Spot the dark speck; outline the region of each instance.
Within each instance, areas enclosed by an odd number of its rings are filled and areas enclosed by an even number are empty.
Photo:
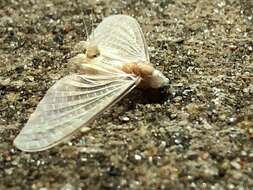
[[[63,45],[64,39],[64,35],[62,34],[56,34],[53,39],[54,41],[55,42],[59,44],[59,45]]]

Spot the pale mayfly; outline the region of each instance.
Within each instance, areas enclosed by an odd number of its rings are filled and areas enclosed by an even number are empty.
[[[152,88],[159,88],[168,84],[169,80],[159,71],[154,68],[150,63],[147,45],[142,31],[138,23],[134,18],[124,15],[113,15],[104,19],[91,34],[86,42],[86,52],[78,55],[69,61],[70,67],[75,70],[75,74],[68,75],[57,81],[47,92],[43,99],[42,99],[24,127],[14,141],[14,145],[21,150],[30,152],[41,151],[53,147],[66,139],[83,126],[86,126],[105,110],[112,106],[127,94],[135,87]]]

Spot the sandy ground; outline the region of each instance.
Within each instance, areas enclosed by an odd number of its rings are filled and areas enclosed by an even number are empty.
[[[59,189],[63,190],[92,189],[227,189],[234,190],[253,189],[253,15],[253,0],[202,0],[122,1],[98,1],[94,3],[82,0],[74,1],[57,0],[53,1],[25,0],[0,0],[0,173],[0,189],[35,189],[44,190]],[[136,89],[120,102],[95,121],[90,131],[77,133],[72,141],[43,152],[35,153],[22,152],[13,147],[12,142],[25,123],[48,88],[58,79],[66,74],[67,60],[77,54],[79,50],[75,48],[79,41],[87,39],[83,24],[84,20],[90,32],[105,16],[119,13],[134,16],[139,22],[144,31],[150,50],[151,60],[171,81],[170,87],[156,91],[143,91]]]

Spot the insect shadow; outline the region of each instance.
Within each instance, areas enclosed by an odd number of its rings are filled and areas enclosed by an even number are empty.
[[[138,89],[138,88],[132,91],[126,98],[130,100],[131,101],[135,102],[137,104],[150,104],[155,103],[162,104],[169,99],[171,95],[168,87],[162,87],[164,88],[154,89]]]

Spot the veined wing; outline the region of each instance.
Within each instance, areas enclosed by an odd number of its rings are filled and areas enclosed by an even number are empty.
[[[81,127],[82,127],[95,118],[98,114],[118,101],[138,84],[140,79],[129,75],[121,75],[106,73],[98,75],[69,75],[61,79],[49,89],[45,96],[41,101],[23,129],[21,131],[14,141],[16,147],[22,150],[31,152],[45,150],[61,142],[72,134]]]
[[[113,64],[120,63],[143,61],[149,62],[149,58],[147,45],[142,31],[137,21],[133,18],[129,16],[123,15],[114,15],[106,18],[100,23],[91,35],[89,40],[93,41],[99,47],[100,54],[103,58],[103,63]]]

